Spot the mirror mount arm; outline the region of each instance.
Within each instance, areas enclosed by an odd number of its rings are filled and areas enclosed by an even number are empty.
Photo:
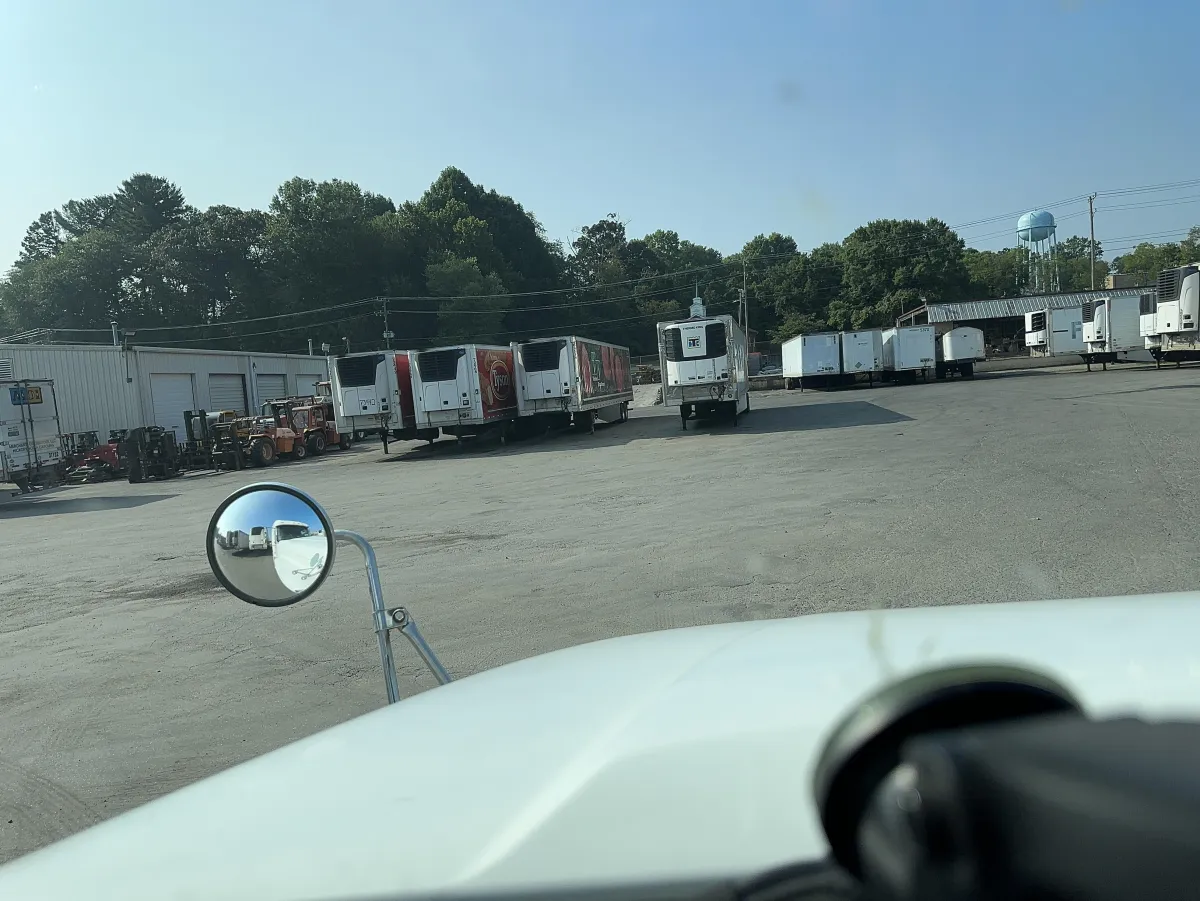
[[[415,621],[404,607],[399,607],[389,610],[385,607],[376,557],[372,547],[365,537],[358,533],[344,530],[335,530],[334,535],[336,542],[355,545],[363,555],[367,573],[372,604],[374,624],[384,671],[389,705],[400,701],[398,680],[390,638],[390,631],[394,628],[401,632],[414,648],[440,684],[451,682],[451,677],[424,638]]]
[[[392,627],[400,631],[408,640],[440,684],[444,685],[453,680],[424,638],[411,614],[403,607],[397,607],[387,611],[387,617]]]
[[[390,626],[383,598],[376,557],[372,547],[365,537],[358,533],[345,530],[335,530],[334,537],[337,542],[351,544],[357,547],[363,556],[367,573],[373,611],[374,625],[379,645],[379,649],[386,682],[387,698],[389,705],[400,700],[397,675],[390,640]]]

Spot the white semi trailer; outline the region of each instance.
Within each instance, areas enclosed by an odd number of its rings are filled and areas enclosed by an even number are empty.
[[[1032,357],[1049,357],[1067,355],[1083,355],[1085,348],[1081,307],[1060,309],[1045,309],[1025,314],[1025,344]]]
[[[1105,370],[1109,362],[1148,362],[1152,357],[1147,354],[1141,327],[1142,298],[1133,296],[1096,297],[1085,301],[1082,308],[1084,350],[1083,357],[1089,371],[1093,363],[1100,363]]]
[[[731,418],[736,426],[738,414],[750,412],[747,335],[731,315],[707,316],[702,303],[695,302],[689,319],[657,323],[664,405],[679,407],[682,425],[686,431],[688,418],[723,413]]]
[[[949,329],[940,335],[936,347],[937,361],[935,365],[935,375],[937,379],[943,379],[947,376],[956,372],[964,378],[974,378],[974,367],[976,362],[982,362],[986,359],[984,334],[980,329],[967,326],[959,326]]]
[[[1163,271],[1157,279],[1155,306],[1155,344],[1149,348],[1158,366],[1164,360],[1177,363],[1200,360],[1200,262]]]
[[[934,369],[936,362],[936,346],[935,327],[929,325],[890,328],[882,331],[884,379],[894,381],[914,381],[919,372],[923,380],[927,380],[929,370]]]

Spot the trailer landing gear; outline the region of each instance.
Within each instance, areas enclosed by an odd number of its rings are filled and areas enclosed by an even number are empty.
[[[690,404],[681,404],[680,410],[682,427],[686,432],[687,428],[687,422],[692,413],[692,408]]]

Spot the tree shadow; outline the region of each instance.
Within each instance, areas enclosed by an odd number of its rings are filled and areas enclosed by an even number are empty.
[[[177,494],[160,494],[156,495],[139,495],[84,497],[77,498],[49,497],[44,499],[21,497],[0,505],[0,519],[77,513],[100,512],[134,508],[177,497]]]

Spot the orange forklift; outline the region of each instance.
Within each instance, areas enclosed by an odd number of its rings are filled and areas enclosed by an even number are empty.
[[[304,396],[287,398],[265,402],[262,409],[263,415],[268,416],[280,426],[292,430],[297,437],[294,454],[298,458],[308,455],[318,456],[331,446],[348,449],[352,442],[351,435],[339,432],[335,423],[331,400],[321,396]]]

